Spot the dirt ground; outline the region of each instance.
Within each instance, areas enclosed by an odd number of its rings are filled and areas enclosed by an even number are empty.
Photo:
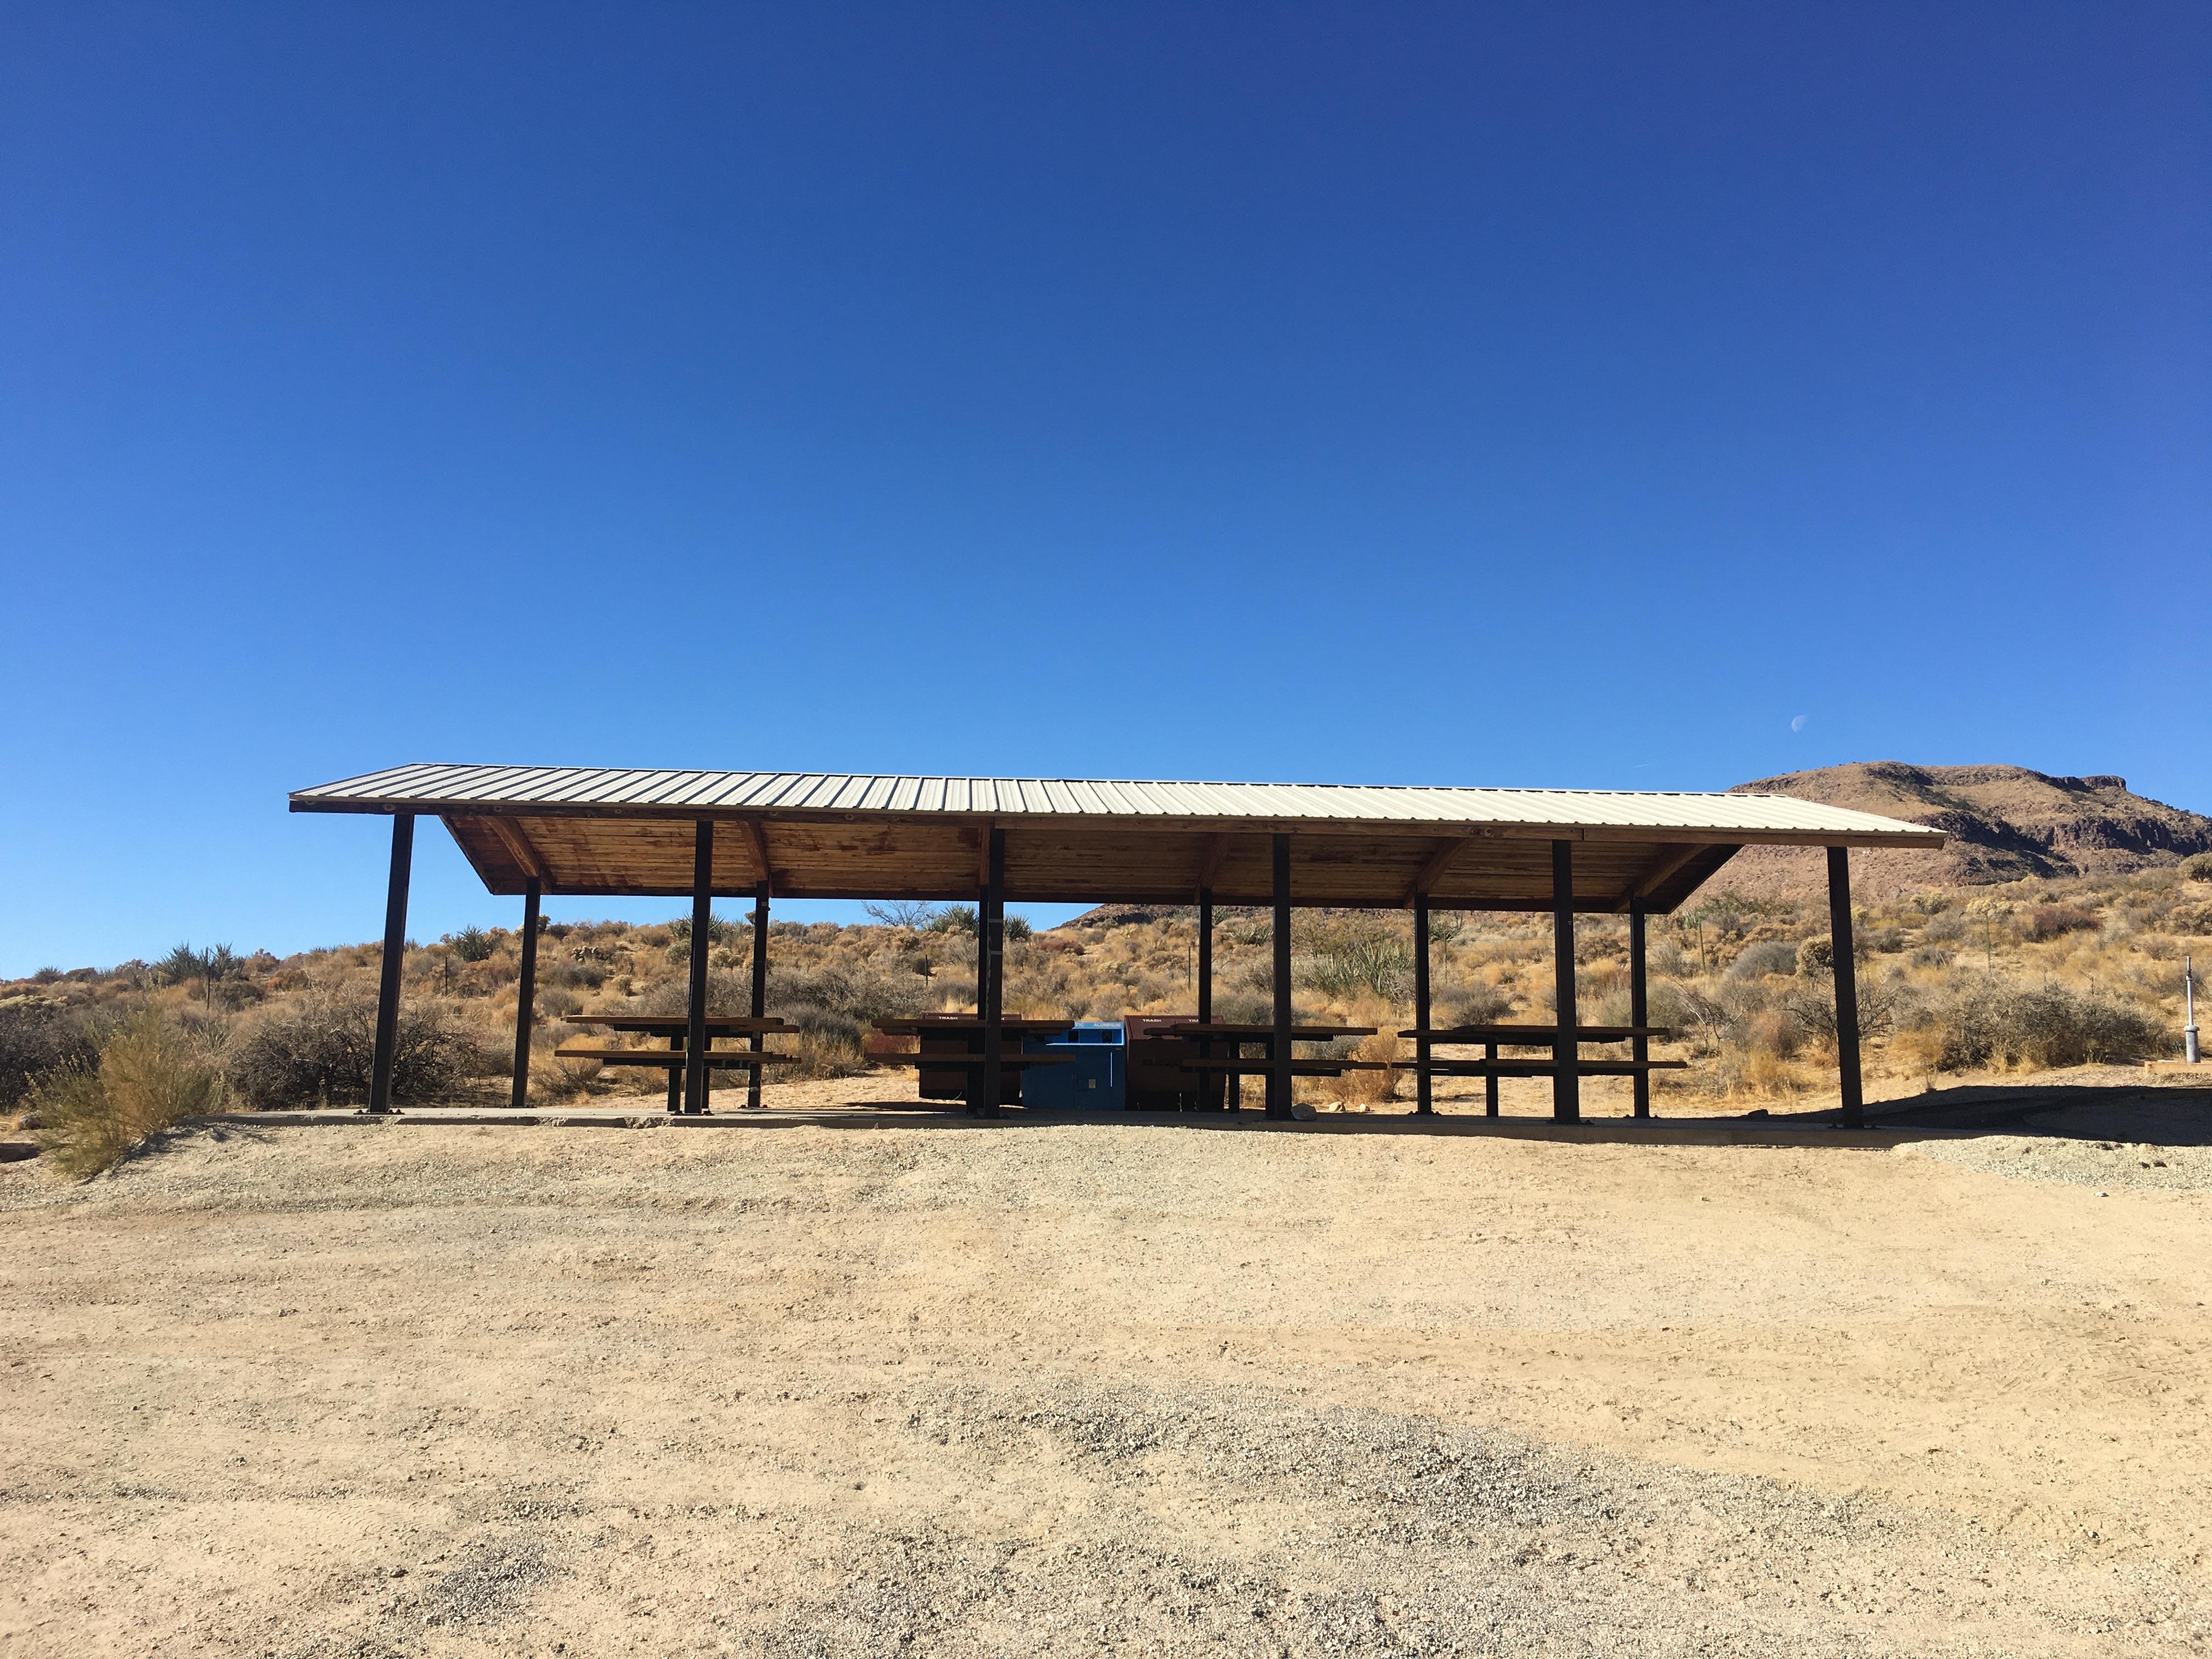
[[[221,1124],[186,1131],[86,1187],[61,1186],[33,1162],[0,1165],[0,1655],[983,1654],[2201,1655],[2212,1638],[2206,1393],[2212,1388],[2212,1097],[2067,1099],[1999,1133],[1858,1146],[1603,1144],[1416,1130],[1405,1121],[997,1122],[878,1112],[799,1121],[788,1109],[716,1128]],[[770,1091],[786,1107],[885,1097],[867,1082]]]

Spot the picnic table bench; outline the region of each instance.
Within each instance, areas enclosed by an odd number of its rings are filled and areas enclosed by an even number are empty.
[[[1554,1076],[1571,1066],[1577,1075],[1643,1076],[1661,1069],[1686,1069],[1688,1062],[1678,1060],[1625,1059],[1584,1059],[1578,1054],[1581,1043],[1673,1038],[1673,1027],[1577,1025],[1572,1033],[1577,1053],[1568,1060],[1500,1057],[1500,1048],[1540,1048],[1555,1049],[1560,1045],[1558,1026],[1516,1024],[1403,1029],[1397,1035],[1418,1042],[1416,1066],[1433,1074],[1486,1079],[1486,1115],[1498,1116],[1500,1109],[1498,1084],[1500,1078]],[[1428,1051],[1437,1047],[1479,1045],[1486,1048],[1484,1058],[1435,1057]]]
[[[666,1037],[666,1047],[660,1048],[586,1045],[571,1040],[555,1048],[556,1059],[595,1060],[604,1065],[659,1066],[668,1072],[667,1111],[680,1115],[689,1027],[688,1016],[676,1015],[576,1013],[564,1017],[570,1024],[601,1025],[615,1031]],[[710,1045],[717,1036],[763,1037],[771,1033],[794,1033],[798,1028],[775,1016],[714,1016],[704,1022],[709,1048],[703,1062],[709,1073],[717,1069],[758,1070],[769,1066],[794,1063],[798,1057],[760,1049],[714,1049]]]

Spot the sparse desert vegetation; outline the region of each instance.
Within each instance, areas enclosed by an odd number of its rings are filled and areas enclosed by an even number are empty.
[[[2120,877],[1907,892],[1863,905],[1855,921],[1868,1072],[1879,1093],[1940,1075],[2130,1063],[2177,1048],[2185,956],[2212,950],[2212,860],[2203,856]],[[159,963],[42,974],[0,988],[0,1109],[25,1114],[58,1142],[82,1140],[110,1048],[127,1030],[139,1048],[205,1073],[192,1097],[266,1110],[358,1102],[367,1088],[379,946],[368,944],[276,957],[179,946]],[[1817,901],[1746,896],[1718,884],[1688,908],[1650,923],[1651,1014],[1680,1034],[1656,1052],[1690,1063],[1656,1079],[1662,1111],[1814,1098],[1832,1086],[1833,1012],[1826,911]],[[770,925],[768,1006],[794,1023],[793,1079],[845,1076],[866,1068],[865,1035],[880,1017],[973,1006],[974,911],[949,906],[860,927],[778,921]],[[507,1098],[520,943],[507,929],[474,927],[408,950],[395,1089],[402,1101],[494,1103]],[[1044,933],[1010,927],[1006,1006],[1012,1014],[1098,1018],[1194,1008],[1195,913],[1117,906]],[[533,1097],[547,1102],[635,1091],[639,1081],[553,1052],[592,1012],[674,1012],[684,1006],[688,919],[665,924],[550,924],[541,937],[532,1078]],[[1407,1059],[1395,1030],[1410,1023],[1413,941],[1407,913],[1312,912],[1294,917],[1294,1001],[1301,1017],[1378,1026],[1382,1035],[1342,1045],[1364,1059]],[[1436,1015],[1453,1023],[1548,1019],[1553,1006],[1550,924],[1544,917],[1443,914],[1431,920]],[[1217,915],[1215,1010],[1223,1019],[1266,1019],[1273,993],[1268,914],[1229,908]],[[1628,1023],[1626,922],[1589,916],[1577,934],[1579,993],[1585,1019]],[[750,1000],[750,927],[718,916],[709,950],[711,1006],[741,1012]],[[1317,1104],[1357,1110],[1409,1094],[1406,1073],[1385,1071],[1300,1085]]]

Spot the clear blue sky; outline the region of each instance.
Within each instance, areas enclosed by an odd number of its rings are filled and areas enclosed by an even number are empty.
[[[73,0],[0,15],[0,550],[9,600],[0,664],[0,973],[155,955],[181,939],[285,951],[379,931],[385,824],[285,813],[286,790],[409,759],[1683,788],[1868,757],[2118,772],[2149,794],[2212,809],[2205,696],[2212,507],[2212,9],[2198,4],[736,6],[109,6]],[[513,921],[426,824],[413,931]]]

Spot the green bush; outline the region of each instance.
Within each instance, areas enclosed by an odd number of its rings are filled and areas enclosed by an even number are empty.
[[[367,995],[313,995],[296,1007],[270,1012],[231,1047],[225,1068],[232,1087],[255,1109],[276,1109],[330,1103],[342,1097],[366,1094],[373,1072],[375,1003]],[[466,1079],[498,1070],[501,1060],[436,1007],[402,1003],[393,1057],[392,1094],[396,1100],[428,1100],[447,1092]]]
[[[0,1109],[14,1109],[46,1075],[70,1068],[88,1068],[96,1061],[97,1047],[82,1024],[55,1006],[35,1000],[0,1005]]]
[[[930,933],[974,935],[977,930],[978,922],[976,908],[973,905],[953,904],[947,906],[930,920],[924,930]]]
[[[710,946],[733,945],[746,936],[746,930],[735,922],[710,912],[708,928],[708,939]],[[666,924],[672,951],[680,953],[688,951],[690,938],[691,919],[686,915]]]
[[[2185,878],[2194,882],[2212,883],[2212,853],[2200,853],[2184,860],[2179,867]]]
[[[149,1007],[127,1020],[102,1046],[94,1064],[70,1066],[43,1079],[32,1097],[43,1145],[57,1168],[83,1180],[106,1170],[155,1134],[185,1117],[218,1111],[226,1104],[223,1074],[207,1054]]]
[[[454,957],[465,963],[477,963],[488,960],[497,950],[497,940],[490,933],[471,924],[458,932],[446,934],[443,939]]]
[[[1933,1062],[1938,1070],[1953,1071],[1993,1066],[2020,1066],[2046,1069],[2090,1063],[2129,1063],[2154,1056],[2169,1044],[2168,1034],[2154,1017],[2135,1004],[2097,994],[2076,993],[2056,983],[2023,988],[1989,978],[1920,1008],[1908,1026],[1933,1038]]]

